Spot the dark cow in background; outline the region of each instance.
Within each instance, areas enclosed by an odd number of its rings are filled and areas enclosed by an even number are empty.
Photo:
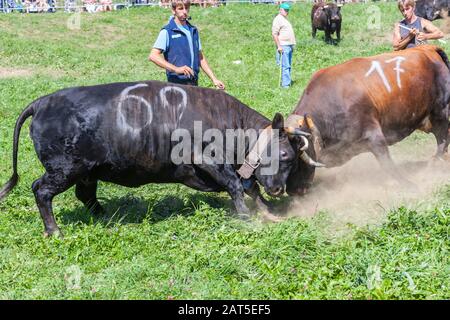
[[[340,12],[341,4],[329,3],[320,2],[313,5],[311,13],[312,37],[315,38],[317,30],[323,30],[325,33],[325,41],[328,43],[333,43],[331,36],[336,31],[337,41],[340,41],[340,36],[342,17]]]
[[[420,17],[424,18],[431,21],[441,18],[447,18],[450,8],[450,0],[416,0],[415,10],[415,14]]]
[[[312,132],[312,136],[305,161],[299,163],[299,167],[293,170],[288,180],[287,189],[288,194],[304,194],[311,184],[317,164],[313,159],[329,167],[340,166],[361,152],[372,152],[384,169],[400,182],[416,189],[398,170],[390,157],[388,146],[400,141],[417,129],[433,133],[437,142],[437,151],[435,157],[441,158],[448,152],[450,81],[449,61],[444,51],[436,46],[424,45],[415,48],[363,58],[355,58],[342,64],[320,70],[314,74],[295,109],[288,119],[290,125],[299,125],[303,130]]]
[[[244,202],[244,193],[250,195],[262,210],[267,210],[267,204],[261,195],[256,181],[262,184],[269,195],[278,196],[282,195],[289,172],[296,161],[298,152],[292,148],[301,145],[301,139],[284,130],[283,117],[279,114],[271,121],[223,91],[198,87],[171,84],[155,81],[130,83],[118,83],[65,89],[37,99],[24,110],[16,122],[13,144],[13,175],[0,192],[0,201],[18,182],[17,165],[18,143],[21,126],[28,117],[33,116],[30,129],[36,152],[47,172],[33,183],[32,188],[45,228],[45,236],[60,232],[52,213],[52,199],[74,185],[77,198],[94,213],[103,211],[96,195],[98,179],[130,187],[137,187],[151,182],[162,183],[181,183],[201,191],[228,191],[238,212],[246,214],[249,210]],[[268,150],[268,154],[279,163],[279,171],[264,175],[264,165],[256,162],[251,163],[253,167],[246,166],[248,176],[243,178],[237,172],[243,168],[235,162],[199,161],[195,161],[195,150],[202,152],[206,146],[201,140],[199,147],[195,145],[196,123],[201,125],[200,139],[208,129],[216,129],[225,136],[226,129],[265,129],[279,145],[279,150]],[[179,141],[172,141],[172,135],[176,129],[183,129],[180,133],[187,133],[189,149],[182,156],[186,161],[176,164],[172,161],[171,153]],[[267,135],[262,147],[272,148]],[[252,146],[246,145],[244,151],[246,155]],[[216,154],[222,150],[216,149],[210,152]],[[238,150],[234,149],[231,154],[233,158]],[[261,131],[256,144],[260,143]]]

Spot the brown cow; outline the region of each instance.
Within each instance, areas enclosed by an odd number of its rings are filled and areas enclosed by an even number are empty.
[[[300,125],[304,131],[312,131],[309,147],[302,155],[304,162],[299,162],[298,167],[292,171],[288,180],[287,189],[288,194],[303,194],[311,184],[317,164],[312,158],[330,167],[341,165],[356,155],[363,152],[372,152],[383,168],[399,181],[412,186],[398,171],[389,154],[388,146],[400,141],[417,129],[433,133],[437,141],[436,157],[441,158],[448,151],[450,68],[447,56],[443,50],[435,46],[425,45],[415,48],[363,58],[355,58],[342,64],[320,70],[314,74],[304,93],[288,121]]]

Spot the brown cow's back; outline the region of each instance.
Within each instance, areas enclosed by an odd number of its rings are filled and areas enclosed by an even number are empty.
[[[400,141],[417,129],[426,130],[435,136],[437,144],[436,158],[445,159],[448,155],[448,145],[450,140],[449,111],[450,74],[448,56],[437,46],[421,46],[411,49],[364,58],[356,58],[341,64],[318,71],[312,78],[295,110],[291,119],[296,119],[303,129],[311,131],[310,148],[306,151],[315,160],[323,163],[329,167],[342,165],[356,155],[363,152],[372,152],[384,170],[400,183],[414,189],[415,187],[396,166],[390,155],[388,146]],[[317,163],[309,160],[307,156],[302,155],[303,163],[290,173],[286,189],[289,194],[304,194],[311,185]],[[306,116],[307,121],[302,121],[302,116]]]
[[[353,148],[342,161],[346,161],[354,155],[355,145],[361,143],[360,153],[364,151],[365,143],[368,133],[367,128],[380,126],[388,144],[396,143],[410,134],[428,120],[431,113],[439,114],[446,105],[442,101],[448,101],[450,71],[438,52],[440,48],[428,45],[391,53],[387,53],[365,58],[355,58],[341,64],[320,70],[314,74],[294,112],[299,115],[308,114],[312,116],[329,147],[330,157],[345,153],[348,146]]]

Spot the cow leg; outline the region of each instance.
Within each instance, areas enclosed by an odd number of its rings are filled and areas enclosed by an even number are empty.
[[[56,175],[52,175],[45,173],[42,177],[36,180],[32,185],[32,189],[34,193],[37,205],[44,224],[45,229],[44,236],[58,235],[63,236],[55,220],[52,209],[52,201],[54,197],[70,188],[73,184],[69,180]]]
[[[429,118],[432,125],[431,131],[436,138],[437,146],[437,151],[434,157],[441,160],[448,151],[450,129],[449,127],[449,123],[448,119],[442,118]]]
[[[381,167],[400,183],[400,184],[412,189],[418,189],[412,182],[407,179],[400,173],[398,168],[393,161],[391,157],[389,152],[388,145],[380,127],[379,127],[368,132],[369,140],[369,146],[370,150],[374,155],[380,164]]]
[[[337,38],[337,42],[340,42],[341,38],[340,37],[341,26],[340,23],[337,27],[336,32]]]
[[[92,181],[88,180],[82,180],[76,184],[75,192],[76,196],[85,206],[92,214],[100,214],[104,212],[104,210],[98,201],[96,193],[97,189],[97,180]]]
[[[263,197],[260,191],[261,190],[255,180],[249,189],[245,189],[245,193],[249,195],[255,202],[259,210],[263,215],[263,219],[269,221],[274,222],[278,222],[283,220],[283,219],[279,217],[272,214],[271,211],[272,211],[272,207],[270,203]]]
[[[264,213],[269,213],[271,210],[271,206],[269,202],[263,197],[260,191],[260,189],[256,181],[252,181],[252,183],[250,187],[245,189],[245,193],[251,197],[255,202],[259,210]]]
[[[209,174],[217,183],[225,188],[231,197],[233,201],[237,211],[239,214],[248,215],[250,212],[244,201],[245,194],[244,193],[244,188],[235,170],[232,166],[228,164],[222,165],[216,165],[198,164],[198,168]]]
[[[330,44],[332,43],[331,39],[331,35],[330,30],[326,29],[325,30],[325,39],[326,43]]]
[[[450,142],[450,121],[449,123],[447,138],[447,142],[449,142]],[[444,153],[447,154],[448,154],[448,143],[447,144],[447,145],[445,149],[444,148]]]
[[[313,25],[312,30],[312,38],[316,38],[316,34],[317,30]]]

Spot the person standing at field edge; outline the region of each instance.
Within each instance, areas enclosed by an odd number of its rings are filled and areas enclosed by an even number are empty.
[[[281,87],[288,88],[291,84],[291,70],[293,51],[296,43],[295,36],[291,23],[287,19],[288,14],[291,7],[289,3],[282,3],[279,7],[279,14],[274,19],[272,25],[272,36],[277,48],[276,55],[277,66],[281,64]]]
[[[148,59],[160,67],[166,69],[167,79],[168,82],[198,86],[198,76],[200,67],[204,71],[218,89],[225,89],[225,85],[221,81],[217,79],[209,66],[205,56],[202,51],[199,35],[197,28],[188,22],[190,5],[190,0],[173,0],[171,4],[173,16],[166,25],[162,28],[154,45],[151,51]]]
[[[404,18],[403,20],[395,24],[393,38],[393,47],[395,51],[414,47],[421,44],[425,44],[427,40],[438,39],[442,38],[444,35],[442,31],[432,24],[429,20],[416,16],[414,11],[416,5],[414,0],[398,0],[398,7]]]

